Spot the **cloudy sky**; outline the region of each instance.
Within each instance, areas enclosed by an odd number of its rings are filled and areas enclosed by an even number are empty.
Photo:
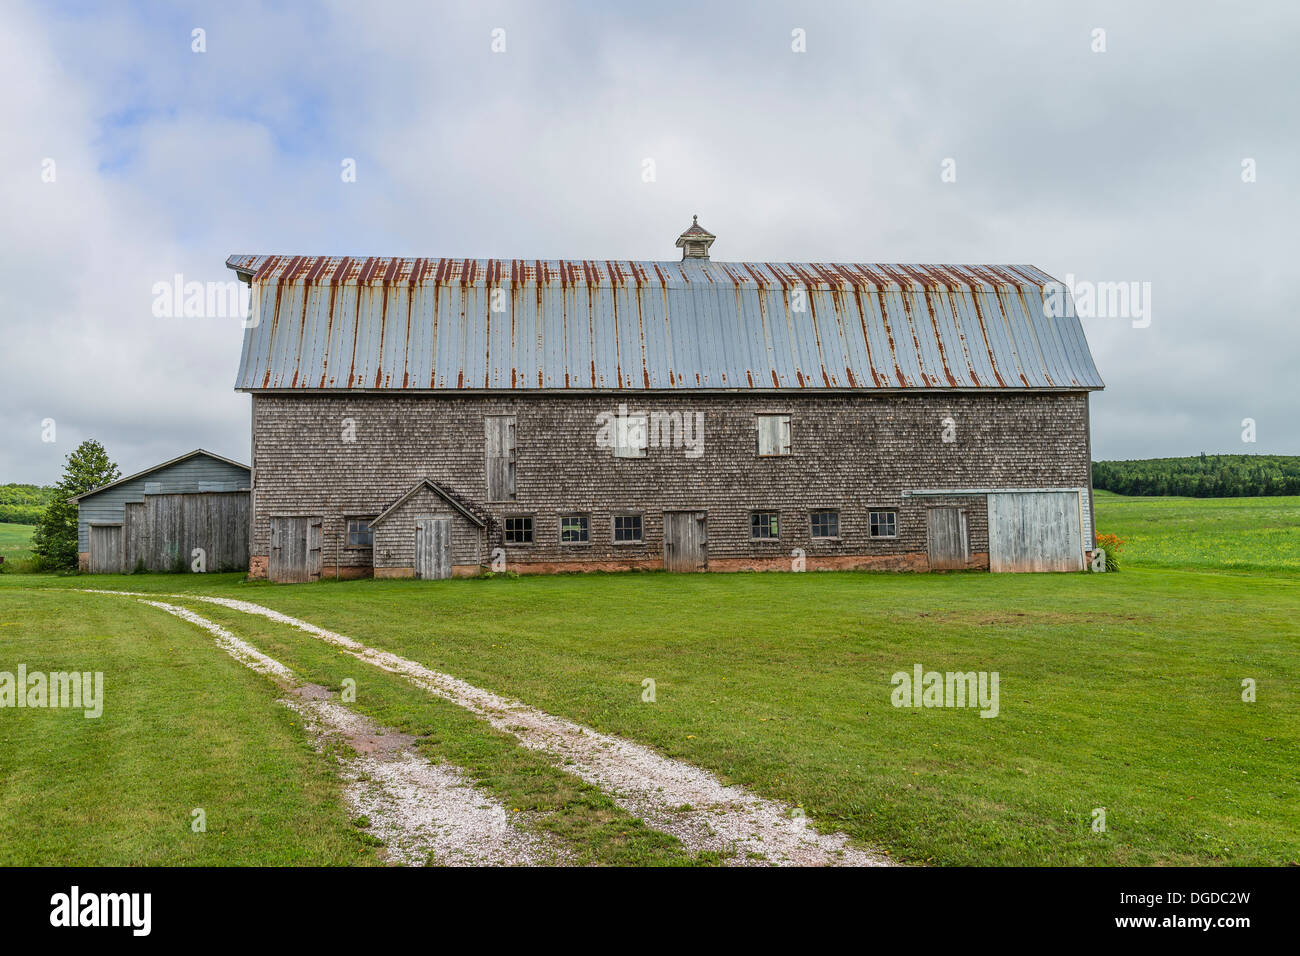
[[[242,333],[236,320],[155,318],[153,288],[159,281],[226,281],[225,257],[234,252],[557,258],[677,259],[673,241],[694,214],[717,236],[714,259],[1030,263],[1075,282],[1150,283],[1149,315],[1084,320],[1106,391],[1092,398],[1095,458],[1229,452],[1300,453],[1300,319],[1283,294],[1297,267],[1300,6],[1292,4],[914,2],[910,3],[488,3],[160,4],[29,3],[0,0],[0,130],[0,346],[4,409],[0,417],[0,481],[54,482],[67,452],[86,436],[101,439],[127,474],[198,446],[247,461],[249,397],[232,391]],[[1242,443],[1242,419],[1256,420],[1257,443]],[[340,175],[346,159],[355,160],[355,183]]]

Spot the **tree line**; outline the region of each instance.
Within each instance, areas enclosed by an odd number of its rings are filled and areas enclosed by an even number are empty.
[[[54,495],[56,489],[52,486],[40,486],[28,484],[11,483],[0,486],[0,523],[37,524],[42,512]]]
[[[1142,496],[1230,497],[1300,495],[1300,456],[1254,455],[1209,455],[1203,453],[1195,457],[1093,462],[1093,488],[1125,495]]]

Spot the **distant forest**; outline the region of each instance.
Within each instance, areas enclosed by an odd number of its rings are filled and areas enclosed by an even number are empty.
[[[1125,495],[1144,496],[1230,497],[1300,495],[1300,456],[1250,455],[1207,455],[1203,453],[1196,457],[1093,462],[1093,488]]]
[[[12,483],[0,486],[0,523],[36,524],[41,513],[52,497],[55,491],[54,487]]]

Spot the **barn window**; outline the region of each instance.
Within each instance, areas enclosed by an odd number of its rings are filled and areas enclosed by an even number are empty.
[[[870,536],[875,537],[892,538],[897,536],[897,512],[892,510],[869,511]]]
[[[630,514],[626,515],[614,515],[613,520],[613,542],[618,543],[641,543],[643,539],[643,525],[642,516],[638,514]]]
[[[560,520],[560,542],[567,544],[582,544],[589,543],[589,520],[587,515],[563,515]]]
[[[839,538],[838,522],[839,516],[838,512],[834,510],[819,510],[811,512],[811,538]]]
[[[506,544],[532,544],[534,540],[534,524],[532,516],[515,516],[504,518],[504,540]]]
[[[762,456],[786,456],[791,454],[791,415],[761,414],[756,416],[757,426],[757,455]]]
[[[514,416],[489,416],[484,418],[485,432],[487,482],[488,499],[492,501],[505,501],[514,500],[516,496],[516,421]]]
[[[373,547],[373,531],[370,525],[371,518],[347,518],[347,547],[369,549]]]
[[[751,514],[751,539],[758,540],[775,540],[779,538],[779,516],[777,511],[756,511]]]
[[[621,415],[616,421],[616,442],[614,450],[615,457],[626,458],[646,458],[648,443],[648,417],[643,414]]]

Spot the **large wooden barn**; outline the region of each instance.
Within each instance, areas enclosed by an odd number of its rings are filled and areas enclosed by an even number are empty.
[[[1080,570],[1093,546],[1088,393],[1103,387],[1077,318],[1047,315],[1042,295],[1051,277],[1031,266],[831,264],[710,261],[711,234],[695,224],[679,237],[681,262],[484,260],[235,255],[226,264],[252,285],[254,313],[246,330],[236,388],[252,395],[252,515],[250,575],[286,581],[357,575],[443,577],[491,566],[527,572],[609,569],[729,570],[826,568]]]

